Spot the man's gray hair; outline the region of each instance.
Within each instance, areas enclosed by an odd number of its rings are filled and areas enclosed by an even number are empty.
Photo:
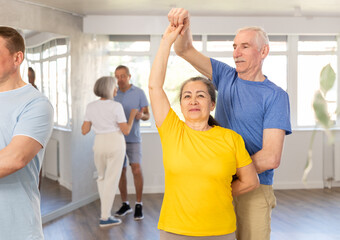
[[[109,76],[105,76],[100,78],[96,81],[96,82],[94,86],[94,92],[96,96],[103,98],[109,99],[113,99],[114,95],[114,90],[116,86],[116,79],[113,77]]]
[[[258,50],[259,50],[265,45],[269,45],[269,39],[267,34],[263,28],[255,26],[250,26],[248,27],[244,27],[237,30],[236,34],[237,34],[242,31],[252,31],[256,32],[256,38],[255,40],[258,46]]]

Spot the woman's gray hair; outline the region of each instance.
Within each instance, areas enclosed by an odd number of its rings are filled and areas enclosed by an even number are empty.
[[[244,27],[237,30],[236,34],[237,34],[242,31],[252,31],[256,32],[256,38],[255,40],[258,46],[258,48],[259,52],[264,45],[269,45],[269,39],[267,34],[263,28],[255,26],[251,26],[249,27]]]
[[[116,79],[113,77],[109,76],[106,76],[99,78],[96,82],[94,86],[94,94],[99,97],[109,99],[113,99],[114,95],[114,90],[116,87]]]

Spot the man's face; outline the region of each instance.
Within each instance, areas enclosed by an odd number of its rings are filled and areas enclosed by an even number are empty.
[[[16,71],[15,60],[15,54],[11,54],[7,48],[6,45],[6,41],[1,36],[0,38],[0,83],[3,82],[4,82]]]
[[[233,56],[236,66],[236,71],[240,74],[244,74],[256,72],[262,67],[262,62],[263,58],[257,42],[256,41],[256,32],[249,30],[245,30],[240,32],[235,36],[233,45],[234,49]]]
[[[117,80],[117,81],[119,88],[123,88],[127,87],[130,83],[129,82],[131,75],[127,74],[125,69],[119,69],[115,71],[115,77]]]

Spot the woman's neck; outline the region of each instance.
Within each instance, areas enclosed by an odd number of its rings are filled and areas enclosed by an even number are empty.
[[[198,131],[206,131],[212,128],[212,127],[208,125],[208,122],[204,121],[206,122],[199,122],[185,121],[185,124],[192,129]]]

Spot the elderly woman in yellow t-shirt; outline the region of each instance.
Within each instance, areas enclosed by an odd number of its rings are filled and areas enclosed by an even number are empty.
[[[171,46],[176,39],[183,26],[173,27],[169,25],[164,34],[151,70],[149,82],[149,91],[152,109],[163,147],[163,160],[165,172],[165,192],[158,226],[161,240],[176,239],[206,239],[235,240],[236,220],[232,202],[234,196],[253,190],[259,185],[257,174],[251,159],[245,148],[242,137],[234,131],[220,127],[209,113],[215,108],[216,94],[213,84],[207,79],[198,77],[187,80],[182,86],[180,94],[180,100],[181,108],[185,121],[181,121],[171,107],[163,88],[168,59]],[[237,180],[231,181],[236,173]]]

